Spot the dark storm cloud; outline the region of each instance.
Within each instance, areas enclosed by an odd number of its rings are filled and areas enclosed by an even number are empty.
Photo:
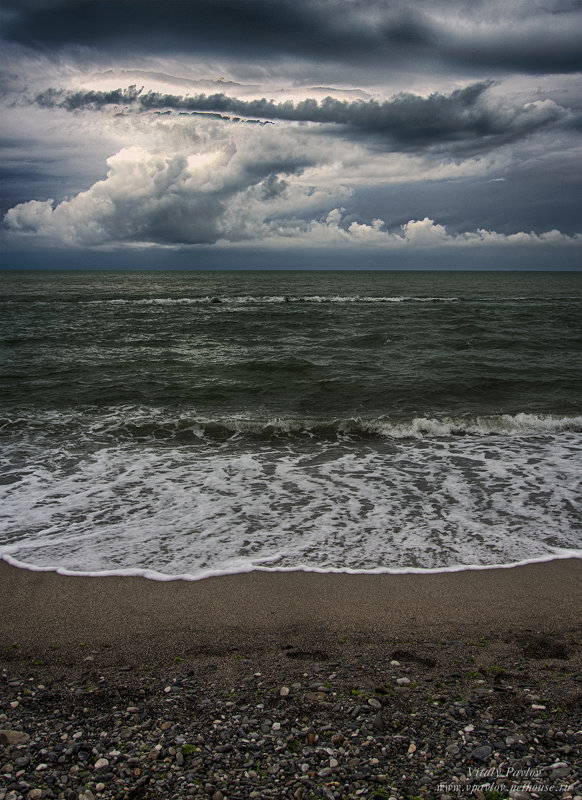
[[[123,89],[121,88],[108,91],[86,91],[72,92],[63,90],[49,89],[37,95],[35,99],[36,103],[42,107],[60,107],[70,110],[85,108],[98,108],[108,105],[129,105],[136,100],[142,91],[134,86]]]
[[[156,103],[153,98],[159,95],[149,93],[141,99],[142,89],[132,86],[125,89],[121,88],[107,91],[85,91],[71,92],[63,90],[49,89],[37,95],[34,102],[41,107],[48,108],[60,107],[70,111],[85,109],[99,109],[113,104],[120,114],[139,100],[138,107],[148,110],[156,108],[191,109],[192,105],[186,101],[181,106],[181,98],[168,95],[169,103]],[[215,95],[208,98],[204,95],[199,95],[200,103],[194,104],[195,110],[186,112],[193,115],[202,114],[208,117],[231,121],[231,117],[215,112],[215,108],[220,108],[225,104],[220,101],[213,103],[212,97],[226,97],[222,95]],[[268,123],[261,120],[237,118],[240,122],[263,125]],[[244,101],[240,101],[226,98],[234,103],[244,106]],[[157,111],[162,114],[171,113],[167,111]]]
[[[574,73],[582,68],[582,49],[580,43],[580,3],[549,2],[544,6],[518,4],[503,9],[503,19],[494,0],[477,4],[456,0],[417,2],[413,8],[400,0],[389,2],[348,2],[344,0],[164,0],[26,0],[4,0],[3,36],[7,41],[52,51],[64,47],[87,46],[102,52],[211,54],[256,60],[285,57],[307,58],[317,61],[352,61],[390,65],[423,57],[449,64],[533,72]]]
[[[329,10],[338,4],[281,0],[198,0],[165,0],[164,4],[156,0],[60,0],[41,2],[15,0],[7,3],[8,18],[4,26],[6,39],[22,44],[51,48],[72,45],[81,45],[109,49],[127,47],[140,51],[147,47],[159,52],[177,49],[183,51],[234,53],[253,54],[261,56],[292,52],[304,54],[321,52],[331,54],[340,46],[344,54],[361,50],[356,32],[335,24],[328,17]]]
[[[267,99],[243,100],[222,94],[182,96],[142,91],[134,87],[109,91],[70,91],[50,89],[36,96],[35,103],[44,107],[60,107],[68,110],[97,109],[111,105],[132,107],[141,112],[148,111],[172,110],[189,114],[218,113],[225,120],[227,114],[259,117],[269,120],[316,123],[326,126],[337,126],[343,134],[353,138],[371,137],[376,141],[383,141],[386,146],[403,150],[447,145],[461,152],[481,152],[524,137],[542,128],[565,119],[572,125],[572,113],[551,101],[508,107],[485,102],[484,95],[492,82],[480,82],[448,94],[434,93],[427,98],[403,92],[387,101],[346,101],[328,97],[320,101],[309,99],[297,102],[275,102]]]

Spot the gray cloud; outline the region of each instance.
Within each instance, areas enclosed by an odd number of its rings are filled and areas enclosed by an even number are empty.
[[[214,114],[225,120],[233,120],[227,114],[240,116],[235,118],[254,116],[270,121],[307,122],[336,127],[345,135],[353,137],[371,137],[390,149],[411,150],[447,145],[453,152],[473,154],[486,151],[529,135],[542,128],[563,122],[570,125],[581,118],[551,100],[542,100],[521,104],[505,105],[493,100],[486,101],[485,94],[492,82],[479,82],[446,95],[438,93],[423,97],[409,93],[402,93],[384,102],[359,100],[351,101],[339,100],[329,96],[320,101],[314,99],[280,102],[265,99],[245,100],[223,94],[184,96],[142,91],[134,86],[110,91],[70,91],[50,89],[37,95],[33,102],[43,107],[59,107],[67,110],[98,109],[112,105],[130,107],[139,111],[170,110],[192,114]]]
[[[486,68],[490,71],[506,69],[528,72],[575,72],[582,68],[580,37],[580,4],[557,2],[500,4],[494,0],[474,4],[459,0],[420,0],[413,6],[400,0],[351,3],[346,0],[164,0],[114,0],[4,0],[3,35],[6,41],[47,50],[84,46],[107,52],[218,54],[234,58],[275,59],[287,57],[324,61],[379,63],[386,66],[428,59],[450,65]]]

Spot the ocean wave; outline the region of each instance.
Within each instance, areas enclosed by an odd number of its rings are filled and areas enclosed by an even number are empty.
[[[459,434],[451,420],[325,420],[327,439],[316,432],[318,420],[208,420],[127,406],[99,413],[46,414],[30,428],[31,420],[22,414],[3,438],[0,489],[2,525],[0,556],[40,568],[58,568],[86,574],[104,572],[197,578],[256,569],[373,572],[445,571],[462,567],[490,567],[577,553],[582,545],[579,501],[582,437],[572,431],[573,420],[529,415],[469,421],[477,433]]]
[[[55,303],[74,304],[81,302],[94,306],[104,305],[123,306],[188,306],[222,304],[229,306],[246,305],[270,305],[303,303],[310,304],[341,304],[444,303],[495,304],[500,305],[520,303],[542,303],[546,304],[579,302],[580,297],[573,295],[566,298],[562,297],[511,296],[503,297],[471,295],[464,296],[382,295],[351,294],[347,295],[317,294],[241,294],[237,295],[219,294],[172,297],[102,297],[89,300],[83,296],[66,296],[22,298],[6,297],[0,298],[0,305],[16,305],[24,300],[28,303],[44,306],[51,306]]]
[[[159,439],[184,440],[225,439],[242,436],[268,438],[301,436],[316,439],[371,438],[400,439],[431,439],[447,437],[518,436],[552,435],[582,432],[582,416],[558,416],[523,413],[480,416],[424,417],[396,420],[383,416],[373,418],[347,417],[340,418],[288,417],[277,416],[260,418],[237,416],[218,418],[194,415],[169,416],[167,412],[129,407],[99,411],[46,412],[36,415],[21,415],[0,418],[0,431],[6,432],[33,429],[47,433],[65,433],[73,428],[82,429],[88,435],[125,439]]]

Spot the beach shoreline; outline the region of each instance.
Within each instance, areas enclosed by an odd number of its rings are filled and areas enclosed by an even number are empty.
[[[257,572],[191,581],[154,581],[139,577],[77,577],[20,569],[0,561],[0,756],[6,788],[1,800],[35,797],[70,800],[159,798],[339,800],[360,798],[449,798],[468,795],[526,800],[534,796],[572,800],[582,795],[582,559],[565,559],[505,569],[432,574],[353,575],[300,572]]]
[[[80,641],[105,642],[125,655],[161,661],[179,645],[184,648],[207,647],[210,642],[219,649],[242,645],[268,646],[269,641],[286,632],[305,640],[349,635],[362,640],[400,637],[415,633],[414,638],[466,637],[475,632],[500,634],[527,628],[547,633],[577,629],[582,619],[582,559],[563,559],[502,569],[421,574],[355,574],[259,571],[191,581],[158,582],[139,577],[77,577],[17,568],[0,561],[3,612],[0,624],[0,641],[21,643],[33,655],[55,646],[68,648]]]

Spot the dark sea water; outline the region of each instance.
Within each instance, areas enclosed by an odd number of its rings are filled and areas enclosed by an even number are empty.
[[[582,464],[582,273],[368,272],[70,272],[0,273],[0,556],[29,566],[86,572],[115,571],[192,577],[257,568],[384,571],[497,565],[582,554],[581,486]]]

